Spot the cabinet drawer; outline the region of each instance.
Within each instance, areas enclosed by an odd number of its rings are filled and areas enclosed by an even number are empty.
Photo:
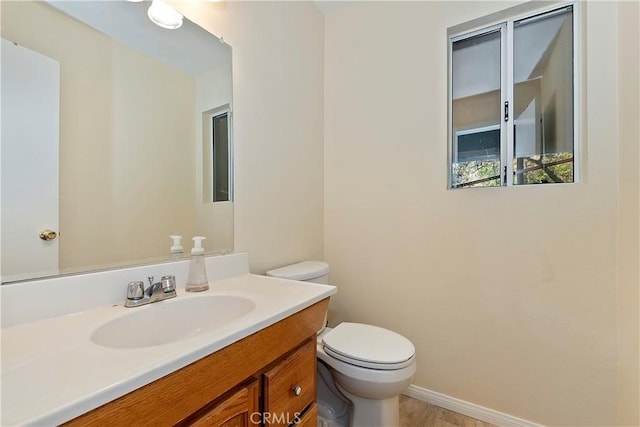
[[[317,404],[314,403],[307,411],[298,421],[295,425],[295,427],[318,427],[318,415]]]
[[[283,360],[276,366],[264,374],[264,402],[265,424],[271,426],[285,426],[294,421],[316,398],[316,339],[310,339],[301,347]]]

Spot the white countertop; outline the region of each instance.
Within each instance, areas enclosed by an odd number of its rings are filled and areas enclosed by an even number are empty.
[[[137,308],[124,308],[122,304],[110,305],[18,325],[2,329],[2,412],[1,425],[49,425],[60,424],[164,376],[224,347],[283,319],[335,293],[337,289],[332,286],[298,282],[249,274],[211,282],[209,291],[198,293],[186,293],[179,288],[177,298]],[[176,342],[150,347],[119,349],[103,347],[92,342],[91,335],[99,326],[112,319],[152,305],[168,303],[177,299],[196,298],[210,294],[232,295],[250,298],[255,304],[255,308],[247,314],[222,326]],[[140,325],[141,334],[151,325]]]

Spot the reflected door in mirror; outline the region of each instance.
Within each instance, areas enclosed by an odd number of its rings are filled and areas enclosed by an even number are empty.
[[[15,280],[31,273],[54,274],[58,272],[58,240],[50,232],[43,238],[39,237],[44,229],[58,230],[58,168],[60,81],[60,63],[55,60],[2,38],[1,54],[2,72],[1,110],[2,130],[1,142],[2,164],[1,189],[2,197],[2,280]]]

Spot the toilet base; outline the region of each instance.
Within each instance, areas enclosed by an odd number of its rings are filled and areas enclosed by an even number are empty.
[[[399,395],[385,399],[368,399],[357,396],[349,392],[337,383],[337,388],[353,403],[351,423],[351,427],[400,427],[399,412]]]

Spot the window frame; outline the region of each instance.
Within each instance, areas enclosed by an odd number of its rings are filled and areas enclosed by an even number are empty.
[[[581,157],[580,153],[581,129],[580,111],[581,103],[580,89],[582,80],[582,57],[581,53],[582,37],[580,30],[582,19],[581,3],[576,0],[569,1],[556,1],[541,7],[538,2],[529,2],[460,24],[447,29],[447,181],[447,189],[476,188],[486,187],[454,186],[452,181],[454,150],[454,138],[457,146],[457,135],[453,131],[453,44],[457,41],[499,30],[501,34],[501,55],[500,68],[501,78],[500,91],[501,107],[508,101],[509,109],[508,121],[500,119],[501,139],[500,187],[535,187],[535,184],[514,184],[513,156],[514,152],[514,115],[512,111],[514,105],[513,82],[513,56],[513,38],[514,22],[533,19],[537,16],[572,6],[573,57],[573,182],[565,183],[551,183],[560,185],[580,183],[581,174]]]

